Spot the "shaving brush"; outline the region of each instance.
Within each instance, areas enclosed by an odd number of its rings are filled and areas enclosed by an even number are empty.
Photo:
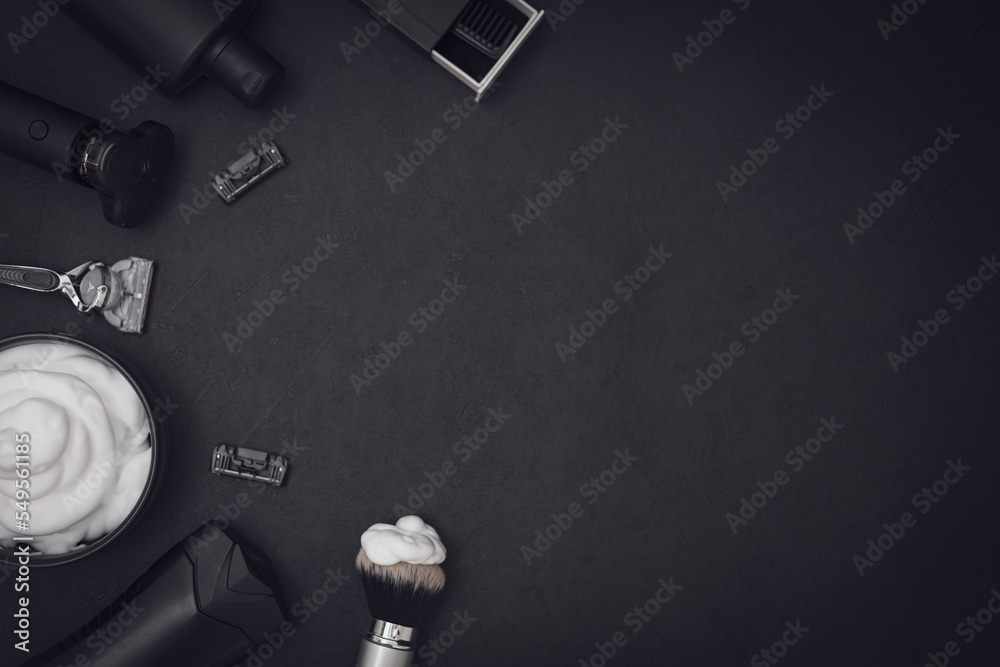
[[[409,667],[413,660],[418,628],[422,626],[443,592],[446,577],[438,562],[444,559],[444,549],[435,531],[417,517],[403,517],[395,526],[376,524],[365,533],[355,564],[362,582],[372,620],[361,644],[355,667]],[[375,561],[388,562],[395,560],[392,564],[381,564]],[[434,562],[408,562],[413,560]]]

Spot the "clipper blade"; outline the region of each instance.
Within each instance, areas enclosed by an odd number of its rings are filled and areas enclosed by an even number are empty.
[[[112,305],[106,307],[101,311],[105,318],[120,331],[127,333],[142,333],[149,300],[153,269],[153,261],[138,257],[131,257],[113,264],[110,268],[111,272],[121,280],[121,297]]]

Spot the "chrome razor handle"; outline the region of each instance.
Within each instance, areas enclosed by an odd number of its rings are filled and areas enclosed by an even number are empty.
[[[59,273],[47,269],[0,264],[0,283],[41,292],[56,292],[62,288],[62,280]]]
[[[416,644],[417,629],[390,623],[376,619],[372,619],[370,628],[362,641],[356,662],[354,667],[410,667],[413,661]]]
[[[115,289],[114,277],[102,263],[87,262],[62,275],[49,269],[11,265],[0,265],[0,283],[40,292],[62,292],[81,313],[88,313],[95,309],[102,309],[108,302],[110,294],[121,291]],[[78,285],[84,277],[88,278],[87,287],[78,291]]]

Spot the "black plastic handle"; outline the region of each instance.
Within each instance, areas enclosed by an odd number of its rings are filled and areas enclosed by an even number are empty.
[[[54,271],[46,269],[0,264],[0,283],[42,292],[53,292],[59,290],[61,283],[61,276]]]
[[[98,121],[38,96],[0,81],[0,151],[48,171],[54,176],[66,175],[78,181],[74,173],[74,163],[79,165],[78,146],[81,134],[89,128],[97,128]]]
[[[200,529],[171,549],[145,572],[117,599],[88,623],[58,644],[25,663],[22,667],[56,667],[74,665],[97,667],[227,667],[232,665],[269,634],[273,634],[286,619],[269,566],[251,547],[234,542],[229,535],[218,531],[209,543]]]

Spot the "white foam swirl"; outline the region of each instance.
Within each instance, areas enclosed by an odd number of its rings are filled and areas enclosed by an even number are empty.
[[[418,516],[411,515],[400,518],[395,525],[380,523],[372,525],[361,537],[362,548],[373,563],[380,565],[392,565],[402,561],[415,564],[439,564],[445,560],[446,550],[435,529],[428,525]]]
[[[13,535],[33,535],[32,547],[45,554],[62,554],[115,530],[134,508],[146,483],[151,465],[150,423],[141,400],[128,380],[107,362],[85,348],[62,342],[22,344],[0,352],[0,545],[13,546]],[[30,530],[26,533],[16,528],[16,437],[22,433],[30,436]]]

